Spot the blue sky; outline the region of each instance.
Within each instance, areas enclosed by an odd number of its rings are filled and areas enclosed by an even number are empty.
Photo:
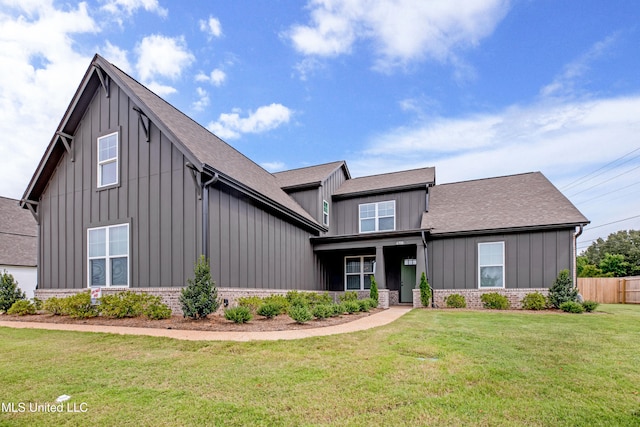
[[[640,199],[640,149],[640,116],[640,1],[541,0],[500,0],[438,1],[412,0],[219,1],[107,0],[80,2],[33,0],[0,0],[0,130],[4,136],[0,141],[0,195],[20,198],[94,54],[98,52],[268,170],[275,171],[346,159],[353,177],[433,165],[440,183],[535,171],[542,171],[592,222],[580,240],[580,246],[620,229],[640,229]]]

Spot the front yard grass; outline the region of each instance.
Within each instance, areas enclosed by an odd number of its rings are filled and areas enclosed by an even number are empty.
[[[232,342],[193,342],[159,338],[87,333],[0,328],[0,401],[5,409],[25,402],[25,412],[0,412],[0,425],[266,425],[498,425],[559,426],[593,425],[640,426],[640,305],[601,305],[595,314],[572,315],[548,312],[541,313],[452,310],[415,310],[388,326],[358,333],[291,341],[238,343]],[[50,404],[61,394],[71,395],[70,408],[84,408],[86,412],[29,412],[29,403]]]

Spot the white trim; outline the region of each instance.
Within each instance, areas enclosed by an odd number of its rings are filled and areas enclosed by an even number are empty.
[[[119,184],[119,132],[118,131],[103,135],[97,138],[97,150],[96,154],[97,166],[97,188],[107,187]],[[100,140],[113,136],[114,134],[116,137],[116,153],[115,157],[110,158],[100,161]],[[111,163],[115,163],[116,167],[116,171],[115,182],[105,183],[107,184],[102,184],[102,166],[106,165]]]
[[[389,231],[396,231],[396,200],[388,200],[386,201],[358,204],[358,217],[359,233],[370,233],[382,231],[384,232]],[[379,216],[379,205],[383,204],[386,203],[393,203],[393,216],[389,215]],[[389,230],[380,230],[379,225],[380,219],[385,218],[390,218],[391,216],[393,219],[393,228]],[[372,204],[374,207],[374,217],[361,218],[361,210],[363,206],[371,206]],[[365,231],[362,230],[362,219],[369,220],[374,219],[374,229]]]
[[[106,226],[87,228],[86,236],[87,240],[87,287],[91,289],[91,261],[94,260],[105,259],[105,285],[102,287],[117,288],[129,288],[131,276],[131,261],[130,257],[131,249],[130,223],[122,223]],[[114,228],[121,227],[126,225],[127,243],[127,251],[126,256],[127,260],[127,284],[114,286],[110,283],[112,282],[111,273],[110,262],[112,258],[122,258],[126,255],[121,254],[111,256],[109,253],[109,244],[110,240],[109,231]],[[96,230],[105,230],[105,241],[104,256],[90,256],[90,232]]]
[[[365,291],[369,290],[364,287],[364,282],[365,274],[370,275],[375,275],[375,268],[376,262],[375,255],[363,255],[359,256],[344,256],[344,291]],[[356,273],[347,273],[347,259],[358,259],[360,266],[360,271]],[[359,280],[360,284],[358,289],[347,289],[347,276],[359,276]],[[365,258],[369,258],[373,259],[372,266],[372,272],[364,271],[364,262]]]
[[[505,241],[495,241],[493,242],[484,242],[478,243],[477,257],[478,275],[478,289],[504,289],[506,280],[505,257]],[[480,259],[480,248],[484,245],[494,245],[500,243],[502,251],[502,260],[501,264],[481,264]],[[499,286],[481,286],[481,271],[483,267],[502,267],[502,284]]]

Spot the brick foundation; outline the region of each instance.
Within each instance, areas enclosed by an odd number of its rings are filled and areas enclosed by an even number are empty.
[[[546,296],[548,293],[548,288],[526,288],[524,289],[460,289],[434,290],[434,300],[436,308],[446,308],[445,299],[448,295],[457,294],[464,296],[468,308],[478,309],[483,307],[481,300],[481,295],[485,293],[498,293],[507,297],[510,304],[510,308],[515,309],[522,309],[522,300],[527,294],[531,293],[538,292]],[[424,307],[421,303],[419,289],[413,289],[413,308]]]

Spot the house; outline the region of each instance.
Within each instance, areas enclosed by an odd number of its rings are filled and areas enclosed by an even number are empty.
[[[19,287],[25,293],[28,298],[33,298],[37,283],[37,226],[36,222],[29,212],[20,208],[20,201],[0,196],[0,273],[7,272],[13,276]]]
[[[294,289],[336,293],[352,290],[367,294],[371,275],[375,275],[383,307],[399,302],[416,304],[415,287],[423,271],[429,278],[439,302],[449,292],[465,291],[473,298],[488,289],[515,295],[548,287],[559,270],[571,267],[575,254],[575,229],[589,221],[539,173],[436,186],[434,167],[353,178],[342,161],[271,174],[98,55],[94,57],[24,194],[21,205],[32,212],[39,225],[38,265],[40,281],[37,293],[40,297],[59,296],[98,286],[108,292],[125,288],[159,294],[174,307],[200,253],[207,257],[221,297],[232,300],[241,295],[279,293]]]

